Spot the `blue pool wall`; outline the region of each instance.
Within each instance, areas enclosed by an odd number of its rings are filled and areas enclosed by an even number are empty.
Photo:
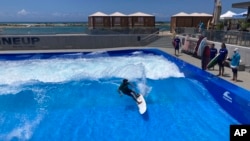
[[[232,116],[241,123],[244,124],[249,124],[250,122],[250,91],[247,90],[231,83],[221,78],[201,69],[191,64],[170,55],[162,51],[155,49],[150,49],[147,51],[151,50],[154,54],[161,55],[168,59],[170,61],[175,62],[175,64],[179,67],[180,71],[184,73],[186,78],[190,78],[195,79],[202,83],[204,86],[210,93],[219,105]]]
[[[212,74],[202,70],[199,68],[178,58],[168,54],[158,49],[152,48],[146,49],[134,49],[122,50],[108,51],[104,53],[98,54],[94,54],[94,55],[90,52],[72,52],[64,53],[66,52],[60,53],[29,53],[21,54],[23,53],[17,54],[0,54],[0,60],[14,60],[37,59],[48,59],[61,57],[64,58],[72,58],[72,59],[85,57],[98,57],[98,55],[103,56],[118,56],[131,55],[134,51],[142,52],[146,54],[152,54],[159,55],[164,57],[168,60],[175,63],[179,67],[180,71],[184,73],[186,78],[189,78],[197,80],[203,84],[205,88],[209,91],[218,104],[228,112],[232,116],[242,124],[250,124],[250,91],[228,82]]]

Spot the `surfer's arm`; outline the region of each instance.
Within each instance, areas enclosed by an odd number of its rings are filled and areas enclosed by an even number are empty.
[[[121,97],[122,95],[122,93],[120,89],[117,90],[120,95]]]
[[[135,86],[131,83],[128,84],[132,87],[130,88],[135,88]]]

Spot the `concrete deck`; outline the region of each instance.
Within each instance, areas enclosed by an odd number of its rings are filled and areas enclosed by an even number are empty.
[[[225,73],[224,71],[225,76],[218,76],[225,80],[238,86],[247,89],[249,92],[250,90],[250,72],[248,71],[238,71],[238,81],[236,82],[232,81],[232,72],[231,68],[227,67],[225,67]],[[180,53],[180,56],[179,54],[178,58],[183,60],[187,62],[200,68],[201,68],[201,60],[197,58],[193,57],[190,55],[184,53]],[[217,64],[214,68],[214,70],[205,70],[214,75],[217,75],[219,72],[219,68]],[[168,54],[172,54],[174,57],[174,49],[172,48],[158,48],[160,49],[168,53]]]

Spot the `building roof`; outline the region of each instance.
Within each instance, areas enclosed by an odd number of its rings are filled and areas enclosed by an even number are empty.
[[[212,14],[204,13],[200,13],[200,16],[214,16]]]
[[[184,12],[179,12],[181,13],[178,13],[172,16],[173,17],[180,17],[187,16],[196,17],[194,16],[203,17],[211,17],[212,15],[211,14],[203,13],[195,13],[197,12],[189,14]]]
[[[209,16],[209,17],[213,15],[205,13],[204,13],[192,13],[188,15],[191,16],[203,16],[201,17]]]
[[[173,17],[184,16],[188,16],[190,15],[184,12],[179,12],[181,13],[178,13],[174,15],[173,16]]]
[[[145,16],[143,17],[148,16],[154,16],[152,15],[140,12],[135,12],[137,13],[134,13],[127,16]]]
[[[249,6],[250,8],[250,2],[241,2],[239,3],[233,3],[232,6],[234,8],[239,8],[248,9]]]
[[[101,12],[96,12],[96,13],[89,15],[92,16],[110,16],[106,14]]]
[[[153,15],[148,14],[140,12],[132,13],[134,14],[126,15],[124,14],[119,12],[115,12],[109,15],[101,12],[97,12],[95,13],[94,13],[88,16],[91,16],[89,17],[96,16],[101,16],[99,17],[108,16],[134,16],[143,17],[147,17],[148,16],[153,17]]]
[[[128,16],[124,14],[119,12],[115,12],[109,15],[110,16],[115,16],[119,17],[124,16]]]
[[[200,16],[200,13],[195,13],[197,12],[193,13],[192,13],[187,16]]]

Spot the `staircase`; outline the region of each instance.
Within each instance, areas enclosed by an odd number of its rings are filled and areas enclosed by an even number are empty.
[[[166,35],[162,36],[158,36],[160,37],[156,40],[144,46],[151,47],[161,47],[168,48],[172,48],[172,36],[170,35]]]

